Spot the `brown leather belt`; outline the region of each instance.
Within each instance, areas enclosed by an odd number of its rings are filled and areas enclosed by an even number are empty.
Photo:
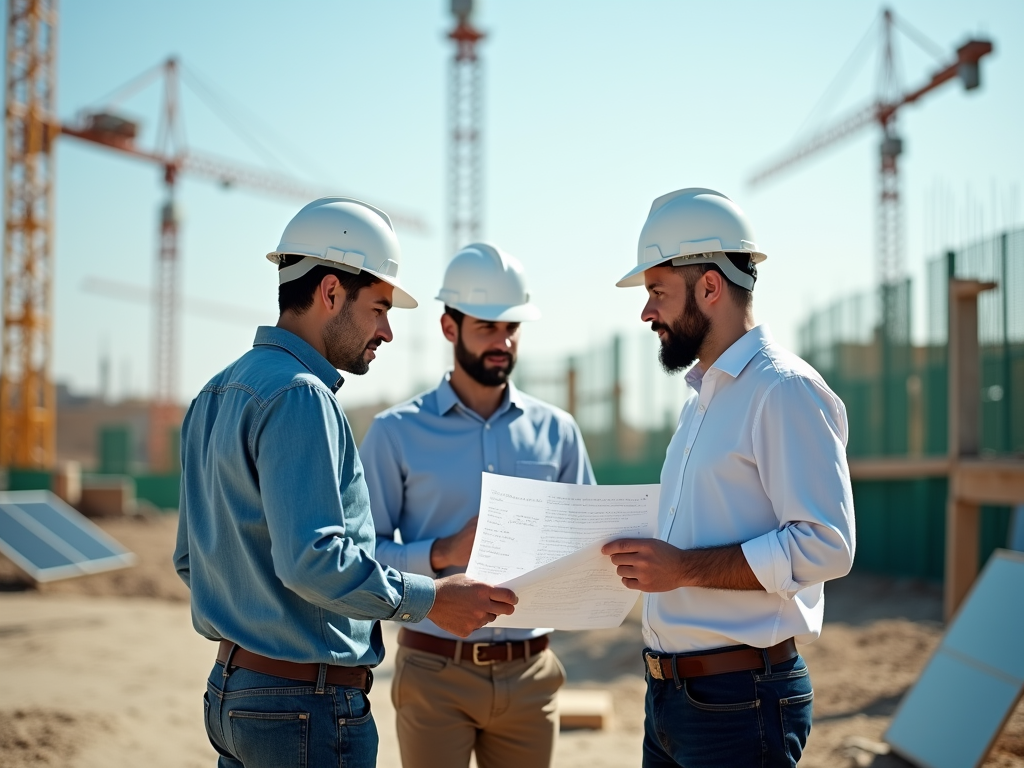
[[[520,659],[538,654],[548,648],[549,638],[545,635],[530,640],[499,643],[484,642],[472,643],[451,640],[437,637],[405,628],[401,628],[398,637],[398,643],[405,647],[454,659],[459,658],[464,661],[471,661],[479,666]],[[461,644],[460,656],[456,655]]]
[[[674,663],[680,679],[698,677],[765,668],[765,663],[762,649],[745,647],[736,650],[692,656],[662,655],[650,652],[645,653],[645,659],[651,675],[656,680],[674,680],[673,665]],[[769,661],[773,664],[779,664],[794,658],[799,654],[793,639],[789,639],[767,649]]]
[[[232,668],[236,667],[287,679],[311,682],[318,682],[321,665],[316,663],[297,663],[270,658],[246,650],[227,640],[220,640],[217,661],[224,665],[230,657],[230,664]],[[366,694],[372,688],[373,676],[369,667],[362,666],[350,667],[331,665],[326,665],[326,672],[324,683],[330,685],[359,688]]]

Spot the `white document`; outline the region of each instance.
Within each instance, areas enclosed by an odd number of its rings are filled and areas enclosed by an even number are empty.
[[[640,594],[623,586],[609,558],[599,553],[605,543],[622,538],[651,538],[656,537],[659,485],[595,486],[554,483],[484,473],[476,538],[466,574],[470,577],[513,589],[520,599],[513,616],[501,616],[489,626],[512,628],[552,627],[558,629],[587,629],[619,626]]]

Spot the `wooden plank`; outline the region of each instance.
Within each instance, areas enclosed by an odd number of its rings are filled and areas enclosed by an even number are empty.
[[[969,460],[960,462],[953,474],[951,493],[954,497],[970,502],[982,504],[1024,504],[1024,460],[1006,460]]]
[[[978,560],[980,521],[980,509],[979,505],[951,497],[948,502],[947,509],[945,571],[944,578],[944,616],[947,621],[951,620],[954,614],[968,592],[978,573]]]
[[[980,448],[980,349],[978,335],[978,314],[977,307],[979,294],[997,287],[997,283],[968,280],[951,279],[949,283],[948,318],[948,401],[949,405],[948,434],[949,455],[956,457],[977,456]]]
[[[925,477],[936,477],[947,476],[950,471],[950,459],[944,456],[925,458],[893,457],[849,459],[851,478],[855,480],[882,480],[915,479]]]
[[[602,730],[610,727],[613,711],[613,698],[611,692],[606,690],[596,690],[562,689],[557,696],[561,729],[581,729]]]

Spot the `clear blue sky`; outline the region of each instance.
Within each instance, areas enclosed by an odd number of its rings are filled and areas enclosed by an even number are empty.
[[[796,346],[796,328],[811,307],[872,284],[877,132],[871,128],[765,187],[751,190],[744,183],[751,171],[786,147],[880,11],[870,2],[556,2],[489,0],[480,9],[486,86],[486,236],[523,260],[545,319],[527,327],[522,355],[569,354],[621,330],[639,334],[643,291],[612,286],[635,261],[636,240],[652,199],[681,186],[721,188],[747,210],[769,259],[762,267],[754,309],[784,343]],[[429,236],[403,235],[402,277],[422,303],[418,310],[393,312],[396,342],[385,348],[369,374],[346,385],[342,399],[349,404],[402,395],[441,372],[445,358],[434,300],[445,261],[445,81],[450,52],[448,2],[126,2],[62,0],[59,39],[59,113],[65,120],[171,53],[284,138],[268,142],[292,159],[295,171],[381,205],[417,211],[433,226]],[[907,0],[893,8],[947,51],[978,32],[992,37],[997,52],[985,61],[982,89],[969,94],[953,83],[901,114],[908,265],[918,273],[926,254],[1005,222],[1011,190],[1017,189],[1016,221],[1024,221],[1024,2]],[[57,153],[56,376],[83,391],[96,389],[100,349],[110,349],[116,395],[149,391],[151,320],[146,307],[85,293],[81,282],[91,276],[152,284],[161,189],[157,169],[64,138]],[[264,258],[299,203],[185,179],[180,186],[183,210],[182,283],[185,295],[242,306],[275,321],[275,270]],[[211,375],[250,346],[253,328],[185,316],[181,394],[186,402]],[[186,91],[184,107],[190,146],[255,164],[261,159]],[[833,118],[872,98],[873,60],[837,103]],[[158,94],[152,89],[123,106],[146,123],[143,141],[152,141]],[[935,66],[925,55],[901,39],[905,79],[912,86]],[[940,185],[957,198],[954,215],[941,226],[927,213]]]

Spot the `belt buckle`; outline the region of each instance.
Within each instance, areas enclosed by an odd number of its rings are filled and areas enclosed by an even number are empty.
[[[500,661],[511,661],[513,657],[512,652],[512,643],[508,642],[504,643],[507,654],[506,659],[480,659],[479,654],[481,648],[492,647],[499,644],[483,642],[484,643],[474,643],[472,646],[472,660],[474,664],[482,666],[491,665]]]
[[[652,677],[657,680],[665,680],[660,662],[661,658],[652,654],[645,654],[645,660],[649,671]]]

